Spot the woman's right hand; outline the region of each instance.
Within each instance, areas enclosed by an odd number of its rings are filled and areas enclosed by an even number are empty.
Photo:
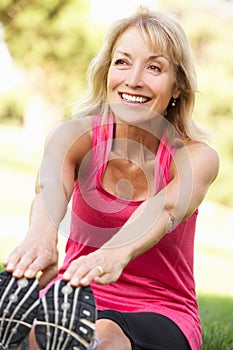
[[[47,233],[42,235],[28,235],[25,239],[20,245],[15,248],[8,258],[4,263],[5,268],[8,272],[12,272],[12,274],[15,278],[19,278],[23,277],[32,278],[36,277],[39,272],[41,273],[39,278],[39,282],[40,288],[44,288],[53,278],[57,276],[58,272],[58,255],[56,235]]]

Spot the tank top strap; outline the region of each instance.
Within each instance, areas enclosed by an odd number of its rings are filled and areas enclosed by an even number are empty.
[[[93,115],[93,134],[92,138],[93,150],[92,165],[98,163],[99,173],[100,178],[102,178],[105,167],[108,161],[111,150],[114,130],[114,119],[113,115],[108,116],[105,121],[101,115]],[[173,157],[176,151],[176,149],[168,140],[166,133],[164,133],[161,139],[158,150],[156,155],[155,170],[155,193],[159,192],[163,188],[170,182],[170,168]]]
[[[112,141],[113,136],[114,124],[114,119],[112,115],[108,116],[105,121],[101,115],[94,115],[93,118],[93,138],[92,142],[93,146],[94,147],[100,144],[109,140]]]
[[[101,115],[93,115],[92,138],[92,159],[91,166],[90,170],[99,169],[98,174],[102,177],[105,167],[108,161],[110,152],[111,152],[113,135],[114,129],[114,119],[111,115],[104,120]]]
[[[156,155],[155,174],[155,193],[159,192],[159,191],[167,185],[170,181],[170,168],[172,160],[176,151],[176,148],[168,141],[166,133],[164,133],[161,139],[159,147]]]

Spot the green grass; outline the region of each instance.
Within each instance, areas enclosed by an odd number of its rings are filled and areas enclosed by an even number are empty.
[[[202,350],[232,350],[233,348],[233,298],[229,297],[208,295],[202,294],[198,296],[199,302],[199,307],[202,326],[203,334],[203,345]]]
[[[31,202],[34,195],[34,187],[37,170],[40,160],[39,151],[34,149],[33,145],[25,143],[26,140],[24,132],[20,127],[2,125],[0,128],[0,191],[1,195],[0,208],[0,215],[7,215],[26,216],[29,211]]]

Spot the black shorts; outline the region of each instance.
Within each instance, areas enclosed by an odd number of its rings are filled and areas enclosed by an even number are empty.
[[[190,347],[184,335],[178,326],[170,319],[160,314],[148,312],[132,313],[128,313],[111,310],[98,311],[98,319],[108,319],[113,321],[118,324],[126,335],[130,340],[132,345],[132,350],[190,350]]]

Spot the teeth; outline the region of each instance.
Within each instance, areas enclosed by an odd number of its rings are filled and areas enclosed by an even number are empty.
[[[129,102],[138,103],[144,103],[149,100],[148,99],[148,98],[138,96],[134,96],[123,93],[122,96],[123,99]]]

